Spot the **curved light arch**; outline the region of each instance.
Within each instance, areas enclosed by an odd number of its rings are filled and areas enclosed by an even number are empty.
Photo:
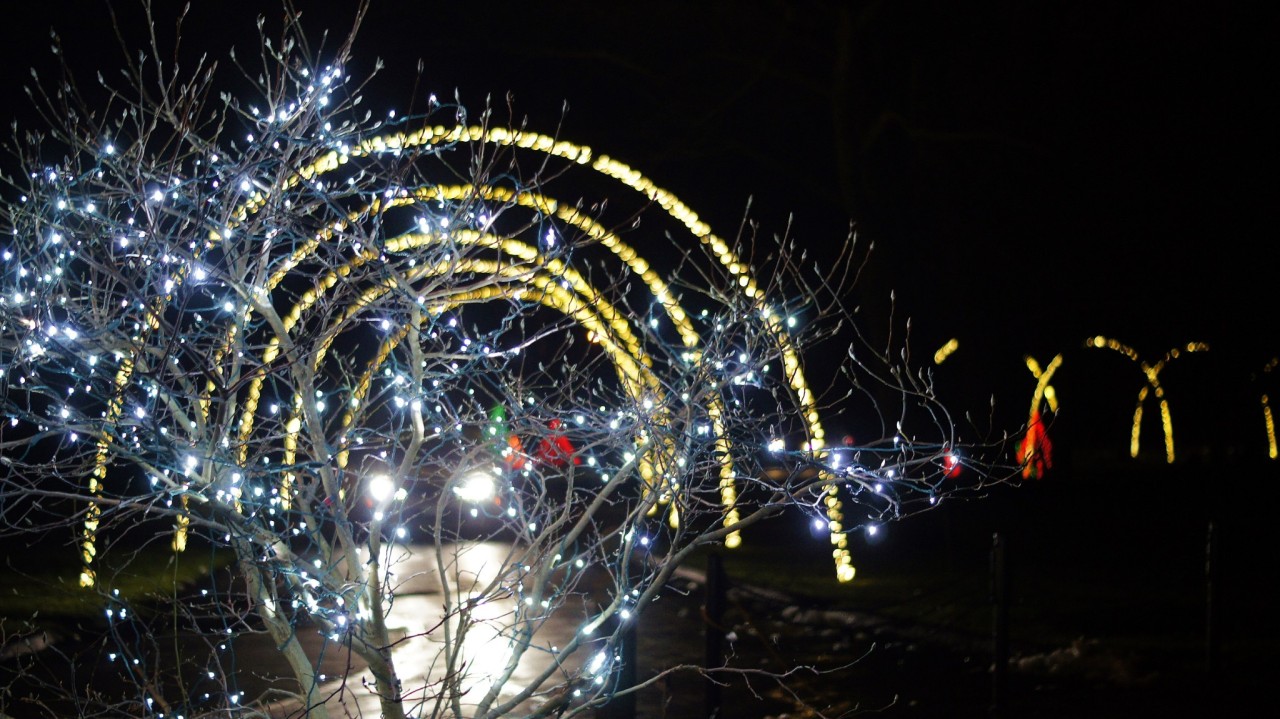
[[[541,152],[594,170],[623,184],[654,202],[698,239],[736,279],[740,291],[757,305],[760,319],[780,349],[784,375],[798,402],[807,437],[803,448],[821,455],[825,445],[825,431],[816,408],[816,400],[804,376],[798,354],[780,317],[763,303],[764,295],[752,275],[749,265],[741,261],[726,242],[711,231],[686,204],[635,169],[607,155],[598,155],[588,146],[555,139],[543,134],[509,129],[436,125],[409,132],[398,132],[366,139],[355,145],[342,145],[301,170],[285,184],[286,188],[331,172],[357,158],[386,152],[401,153],[423,147],[464,142],[480,142]],[[854,573],[843,527],[843,513],[837,483],[825,482],[826,505],[837,576],[842,582],[851,580]],[[635,252],[618,239],[617,250],[610,246],[653,291],[665,309],[669,295],[655,290],[652,280],[661,280]],[[241,218],[251,214],[266,201],[268,194],[258,193],[251,197]],[[563,221],[572,218],[590,219],[573,210],[570,216],[556,213]],[[687,347],[696,333],[681,332]],[[722,474],[721,487],[733,480]]]
[[[330,270],[298,299],[283,319],[283,333],[289,336],[308,310],[318,304],[326,291],[358,266],[376,260],[384,252],[407,252],[435,243],[449,242],[493,249],[527,263],[522,265],[497,261],[460,258],[417,268],[403,279],[410,283],[451,272],[472,272],[522,282],[524,286],[513,288],[488,286],[439,299],[427,311],[439,313],[453,305],[499,298],[534,299],[573,318],[605,349],[631,398],[638,404],[651,395],[659,408],[667,405],[660,382],[649,368],[653,365],[623,315],[570,266],[544,257],[537,249],[517,240],[462,228],[448,233],[409,233],[387,240],[381,252],[366,248],[344,264]],[[651,514],[670,502],[674,491],[666,486],[661,468],[672,461],[670,447],[655,447],[643,455],[638,468],[645,485],[645,502],[649,504]],[[717,398],[710,409],[717,449],[722,451],[720,494],[725,511],[724,526],[729,527],[738,521],[736,484],[720,417],[723,409]],[[265,376],[260,374],[251,381],[240,420],[240,463],[244,463]],[[301,425],[301,397],[295,396],[286,427],[284,465],[293,464]],[[394,287],[384,284],[367,288],[355,303],[349,304],[334,325],[345,324]],[[358,384],[357,402],[366,394],[371,377],[403,334],[386,341]],[[339,332],[326,332],[315,352],[314,364],[318,367]],[[265,366],[277,358],[283,339],[277,335],[270,340],[261,360]],[[293,476],[287,472],[280,496],[286,503]],[[734,530],[725,539],[730,548],[741,543],[740,533]],[[274,274],[268,292],[289,274],[283,270]],[[669,522],[677,525],[679,517],[674,504],[669,509]],[[346,465],[346,451],[338,453],[339,469]],[[344,429],[354,421],[349,409],[344,417]],[[306,258],[295,252],[290,269]]]
[[[665,283],[631,247],[587,216],[536,193],[510,191],[505,188],[479,188],[469,185],[422,187],[379,204],[369,206],[349,214],[351,220],[369,213],[436,199],[462,200],[477,196],[496,201],[511,202],[562,218],[609,249],[643,280],[675,324],[686,346],[694,346],[699,338],[685,312],[674,299]],[[630,354],[646,367],[653,365],[623,316],[575,270],[557,259],[544,257],[536,248],[516,240],[460,228],[445,235],[406,234],[386,241],[383,250],[391,252],[409,251],[425,244],[424,237],[480,246],[505,253],[536,267],[545,267],[547,275],[569,284],[588,304],[604,312],[606,324],[625,342],[627,353],[611,353],[617,363]],[[708,408],[722,460],[720,472],[722,502],[727,506],[726,526],[737,522],[736,484],[724,434],[722,401],[716,397]],[[365,248],[354,259],[326,273],[312,290],[308,290],[284,318],[284,331],[287,335],[306,311],[320,299],[320,294],[360,265],[376,260],[381,254]],[[344,226],[334,226],[299,248],[273,274],[265,291],[270,292],[323,243]],[[242,415],[241,428],[242,462],[262,386],[262,378],[254,378]],[[374,301],[381,292],[376,288],[365,292],[354,311],[350,309],[344,319],[349,319],[359,307]],[[263,358],[264,364],[274,361],[279,351],[280,337],[275,337]],[[652,483],[657,474],[652,461],[645,461],[640,468],[645,481]],[[322,359],[335,335],[330,335],[321,345],[318,359]],[[647,375],[652,393],[660,394],[658,381],[651,374]],[[290,430],[285,442],[296,447],[296,431]],[[741,543],[736,531],[726,541],[730,547]],[[495,266],[489,270],[512,277],[511,270]],[[557,301],[550,306],[567,312],[568,303]],[[637,373],[634,369],[626,371],[624,381]]]
[[[803,448],[821,455],[825,445],[825,431],[816,408],[816,400],[803,374],[798,354],[780,317],[763,303],[764,297],[747,264],[740,260],[725,241],[716,235],[686,204],[635,169],[607,155],[596,155],[591,148],[537,133],[499,128],[470,127],[437,125],[368,139],[355,146],[344,146],[330,153],[298,173],[301,181],[337,168],[356,157],[384,152],[398,153],[424,146],[462,142],[481,142],[536,151],[588,167],[619,182],[653,201],[697,238],[737,280],[740,291],[757,305],[760,318],[780,349],[784,375],[797,400],[808,438]],[[843,526],[843,512],[837,484],[830,480],[824,484],[825,500],[837,577],[841,581],[850,581],[854,574]]]
[[[574,319],[595,338],[612,361],[626,392],[638,404],[649,396],[659,408],[665,405],[661,383],[649,368],[652,364],[620,314],[574,272],[573,289],[589,291],[590,302],[563,285],[568,274],[549,273],[528,265],[516,265],[494,260],[458,258],[416,268],[403,279],[409,283],[454,272],[466,272],[499,277],[523,284],[513,289],[493,285],[436,299],[426,311],[440,314],[447,306],[500,298],[533,299]],[[537,252],[523,243],[465,229],[444,235],[415,233],[388,240],[383,251],[400,252],[447,240],[485,246],[536,259]],[[333,287],[337,276],[349,274],[356,265],[373,259],[382,253],[365,250],[355,259],[330,271],[296,302],[283,321],[285,335],[291,334],[306,312],[322,300],[324,292]],[[240,423],[240,463],[244,463],[265,377],[261,372],[250,384]],[[357,301],[347,306],[332,327],[343,326],[396,287],[383,283],[365,289]],[[292,464],[302,423],[300,414],[302,398],[295,395],[286,427],[284,464]],[[399,341],[398,337],[386,342],[358,385],[367,391],[368,380]],[[651,453],[639,464],[648,489],[660,474],[654,468],[665,461]],[[319,366],[340,330],[326,331],[314,353],[313,366]],[[283,338],[274,336],[262,354],[263,365],[271,363],[278,356]],[[339,454],[339,468],[345,466],[344,455]],[[286,474],[286,486],[292,478]]]
[[[1118,352],[1138,364],[1147,382],[1140,390],[1138,395],[1131,435],[1130,454],[1134,459],[1139,455],[1141,421],[1143,416],[1144,404],[1149,394],[1153,393],[1159,404],[1165,441],[1166,461],[1171,464],[1175,461],[1175,449],[1171,415],[1168,402],[1159,380],[1159,374],[1169,362],[1180,356],[1182,352],[1201,352],[1210,350],[1206,343],[1191,342],[1180,348],[1176,347],[1170,350],[1158,361],[1153,365],[1140,360],[1136,351],[1116,340],[1099,335],[1086,340],[1086,347],[1103,348]]]
[[[437,125],[410,132],[401,132],[369,138],[354,146],[344,145],[303,168],[286,184],[287,188],[334,170],[356,158],[386,152],[399,153],[427,146],[465,142],[479,142],[531,150],[558,157],[589,168],[619,182],[658,204],[667,214],[688,229],[700,243],[710,248],[717,260],[735,277],[742,293],[754,302],[763,303],[764,295],[752,275],[750,267],[684,203],[637,170],[607,155],[597,155],[590,147],[556,139],[543,134],[495,127],[463,126],[448,127]],[[760,312],[762,320],[782,350],[782,359],[787,380],[797,398],[808,435],[805,450],[817,451],[825,448],[825,432],[816,408],[815,399],[801,370],[799,357],[780,318],[763,305]],[[268,194],[260,192],[251,197],[241,217],[247,217],[266,201]]]

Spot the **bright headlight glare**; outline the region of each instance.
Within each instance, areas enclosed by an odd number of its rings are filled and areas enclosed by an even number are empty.
[[[453,489],[454,493],[464,502],[473,503],[482,503],[490,500],[496,495],[496,479],[492,472],[487,470],[474,470],[465,475]]]
[[[371,476],[368,482],[367,490],[371,498],[376,502],[382,503],[391,497],[395,491],[395,485],[393,480],[388,475],[382,474]]]

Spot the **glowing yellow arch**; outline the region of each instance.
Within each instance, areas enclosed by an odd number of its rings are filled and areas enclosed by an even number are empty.
[[[725,241],[714,234],[687,205],[636,170],[606,155],[596,156],[591,147],[558,140],[542,134],[499,128],[431,126],[411,132],[401,132],[367,139],[355,145],[342,145],[303,169],[284,186],[289,187],[337,169],[352,159],[385,152],[400,153],[427,146],[460,142],[482,142],[537,151],[585,166],[620,182],[655,202],[691,232],[701,243],[710,248],[720,263],[735,277],[743,294],[758,304],[762,321],[780,348],[784,374],[797,399],[808,438],[804,448],[816,452],[825,448],[825,432],[816,408],[815,399],[803,375],[798,355],[779,316],[768,307],[748,265],[740,260]],[[837,577],[843,582],[852,579],[854,573],[843,527],[842,503],[835,482],[828,482],[824,488]],[[662,280],[629,248],[618,239],[616,245],[605,244],[627,263],[647,284],[663,307],[678,306],[664,287],[655,285]],[[557,205],[531,193],[518,193],[517,198],[530,198],[530,206],[550,209],[563,220],[589,222],[588,218],[571,209],[566,215]],[[667,309],[688,347],[696,346],[696,333],[684,318]],[[245,218],[267,200],[267,193],[254,194],[246,206]],[[722,476],[722,485],[732,479]],[[542,202],[534,204],[532,198],[539,198]]]
[[[523,283],[515,289],[491,286],[443,298],[427,311],[444,312],[446,304],[453,305],[502,297],[510,299],[534,299],[573,318],[600,344],[613,362],[625,390],[638,404],[649,396],[659,408],[665,406],[661,383],[648,368],[652,364],[622,316],[573,270],[564,267],[559,274],[534,269],[536,265],[518,265],[496,261],[460,258],[416,268],[405,280],[412,283],[425,278],[455,272],[488,274]],[[327,273],[295,303],[283,320],[285,336],[289,335],[305,313],[322,299],[324,293],[336,284],[336,277],[348,275],[354,267],[376,258],[379,253],[366,248],[352,260]],[[446,236],[451,242],[497,248],[518,258],[534,262],[539,259],[537,251],[522,242],[461,229]],[[244,463],[266,374],[260,373],[251,381],[240,424],[240,463]],[[392,289],[392,284],[384,283],[367,288],[356,301],[347,306],[331,327],[339,328]],[[292,412],[286,424],[284,464],[292,464],[302,421],[300,415],[302,398],[295,395]],[[385,242],[385,251],[404,252],[445,239],[439,234],[409,234]],[[642,459],[639,469],[649,491],[662,474],[656,469],[668,460],[653,450]],[[362,400],[370,378],[400,340],[402,332],[386,342],[360,382],[356,401]],[[314,366],[319,366],[339,331],[326,331],[315,350]],[[277,359],[283,339],[279,334],[271,339],[261,358],[264,366]],[[736,521],[736,512],[729,506],[728,525]],[[346,451],[338,454],[339,466],[346,466]],[[344,427],[354,420],[349,411],[344,418]],[[286,494],[293,476],[285,475]]]
[[[480,265],[471,260],[466,268],[452,262],[435,269],[420,269],[415,274],[415,279],[456,270],[485,272],[531,283],[545,293],[550,293],[549,305],[573,316],[596,337],[617,337],[625,347],[621,349],[605,345],[631,395],[639,402],[643,392],[635,386],[637,376],[645,380],[644,392],[661,395],[660,382],[650,373],[631,366],[633,359],[646,368],[652,364],[623,316],[574,270],[558,260],[544,258],[535,248],[516,240],[462,229],[447,233],[447,240],[458,244],[483,246],[530,264],[524,268],[514,265]],[[307,291],[283,320],[286,336],[301,318],[340,277],[348,275],[356,267],[377,258],[379,253],[366,248],[352,260],[324,274],[312,290]],[[247,450],[246,441],[251,430],[264,378],[258,377],[252,381],[241,424],[241,463]],[[444,235],[410,233],[384,243],[385,252],[406,252],[445,239]],[[575,223],[625,256],[632,267],[644,263],[618,239],[579,215]],[[430,187],[414,191],[413,197],[397,198],[386,203],[388,207],[411,204],[415,199],[431,199],[443,196],[462,198],[468,188],[457,188],[443,194]],[[272,291],[304,257],[303,252],[313,252],[321,244],[317,238],[293,254],[288,263],[273,274],[267,289]],[[369,288],[360,299],[347,309],[339,324],[351,318],[361,309],[389,290],[389,286]],[[732,466],[724,453],[722,476],[730,479],[730,486],[722,490],[725,500],[736,498],[736,491],[731,488]],[[274,337],[263,357],[264,364],[276,360],[282,338]],[[317,351],[317,364],[322,360],[337,333],[326,333]],[[651,460],[641,463],[641,472],[647,482],[656,477]],[[541,197],[525,196],[521,204],[542,208],[548,207]],[[581,298],[571,300],[555,283],[567,285]],[[599,321],[583,316],[586,307],[591,307],[603,317]],[[485,192],[488,197],[510,198],[512,193],[501,190]],[[717,420],[722,410],[717,399],[712,414]],[[297,434],[292,428],[285,441],[292,445]],[[672,317],[686,320],[683,311],[676,307]],[[356,216],[381,208],[371,207],[352,214]],[[329,230],[319,235],[327,240],[337,230]],[[532,273],[531,267],[545,267],[547,272]],[[729,519],[736,522],[736,511],[730,510]],[[665,284],[658,284],[659,289],[665,294]]]
[[[537,290],[488,287],[484,293],[466,298],[473,301],[501,296],[513,299],[513,294],[533,295],[543,303],[573,317],[604,345],[629,393],[638,404],[646,394],[662,397],[661,384],[647,368],[652,364],[621,314],[575,271],[557,260],[544,260],[537,250],[522,242],[465,229],[447,233],[450,242],[487,247],[528,262],[527,266],[462,259],[416,270],[408,281],[455,271],[487,273],[521,281]],[[312,290],[305,292],[284,319],[285,335],[289,334],[307,310],[319,302],[324,292],[335,285],[338,277],[347,275],[357,266],[375,259],[379,253],[366,249],[350,261],[323,275]],[[726,512],[724,524],[729,527],[738,521],[734,477],[721,421],[722,406],[716,399],[710,412],[722,460],[720,493]],[[639,469],[645,481],[646,495],[657,492],[651,511],[668,502],[672,493],[662,483],[660,467],[670,460],[668,448],[656,448],[642,456]],[[251,382],[240,425],[240,463],[244,462],[264,379],[260,374]],[[404,252],[446,239],[444,235],[413,233],[386,241],[383,251]],[[295,397],[293,413],[286,424],[284,464],[293,463],[301,424],[301,397]],[[335,325],[341,325],[392,288],[388,285],[378,285],[367,289],[358,300],[350,305]],[[367,392],[367,381],[398,339],[384,346],[362,382],[357,401]],[[263,356],[264,365],[277,359],[282,338],[274,336]],[[338,333],[324,333],[314,363],[318,366]],[[268,291],[289,274],[284,268],[273,275]],[[735,546],[741,541],[736,530],[726,538],[726,545]],[[296,252],[286,269],[291,269],[304,258]],[[600,228],[581,225],[598,237],[606,235]],[[427,189],[414,194],[435,198],[439,193]],[[285,475],[285,502],[292,475]],[[679,521],[674,506],[669,517],[673,524]],[[340,466],[345,466],[346,452],[338,455]],[[549,272],[532,272],[531,267],[545,267]],[[407,198],[388,203],[393,205],[408,204]],[[347,426],[353,421],[349,414],[343,419]],[[461,303],[465,298],[454,296],[454,303]],[[614,238],[624,252],[628,249]],[[632,263],[639,262],[632,251]],[[318,242],[308,245],[313,251]],[[567,292],[565,285],[578,294]]]
[[[527,285],[514,288],[488,286],[451,295],[428,308],[428,313],[439,314],[456,305],[498,298],[534,300],[564,313],[586,329],[611,359],[627,394],[639,404],[645,396],[660,397],[662,392],[660,383],[647,366],[647,355],[638,357],[629,351],[627,338],[617,338],[615,327],[593,307],[583,302],[559,284],[558,278],[542,273],[530,273],[527,269],[516,268],[493,261],[473,259],[459,259],[417,269],[406,280],[410,282],[450,272],[469,272],[494,275],[524,281]],[[407,328],[385,341],[381,356],[395,347],[407,332]],[[371,289],[360,299],[372,302],[392,288],[379,286]],[[379,368],[380,362],[373,362],[359,384],[366,391],[372,372]],[[317,363],[324,358],[318,355]]]
[[[590,147],[559,140],[537,133],[501,128],[431,126],[408,132],[402,132],[370,138],[355,145],[342,145],[301,170],[285,184],[285,189],[336,169],[353,159],[384,152],[405,152],[419,147],[460,142],[481,142],[530,150],[558,157],[590,168],[621,183],[655,202],[673,218],[682,224],[703,244],[709,247],[719,262],[736,278],[743,295],[756,302],[763,303],[765,299],[747,264],[740,260],[725,241],[719,237],[686,205],[676,197],[633,168],[606,155],[596,155]],[[781,348],[785,375],[799,402],[808,437],[806,449],[817,451],[825,448],[825,432],[816,409],[815,400],[800,367],[799,357],[779,317],[762,303],[761,318]],[[258,210],[270,194],[259,192],[253,195],[237,218],[242,220]]]
[[[797,399],[808,438],[804,449],[818,452],[825,447],[825,432],[816,408],[815,398],[804,377],[798,355],[780,318],[764,303],[764,296],[751,274],[750,266],[739,259],[726,242],[715,234],[692,210],[675,196],[629,166],[606,155],[596,155],[590,147],[559,140],[537,133],[499,128],[434,126],[367,139],[355,146],[342,146],[302,170],[299,182],[335,169],[353,158],[384,152],[401,152],[418,147],[459,142],[481,142],[533,150],[585,166],[618,181],[656,203],[694,235],[737,280],[737,284],[745,296],[758,304],[762,321],[781,349],[784,374]],[[837,576],[840,581],[850,581],[854,574],[843,526],[842,505],[835,482],[827,482],[824,490]],[[636,271],[643,279],[658,278],[645,264],[644,271]],[[654,293],[665,307],[665,296]]]

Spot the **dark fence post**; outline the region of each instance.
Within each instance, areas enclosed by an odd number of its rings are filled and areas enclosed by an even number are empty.
[[[1207,525],[1205,556],[1206,606],[1205,656],[1206,660],[1206,671],[1211,677],[1217,674],[1219,667],[1219,651],[1220,635],[1218,618],[1220,601],[1216,594],[1215,580],[1221,579],[1216,575],[1219,571],[1218,540],[1214,521],[1210,520]]]
[[[991,555],[991,581],[993,609],[993,674],[991,716],[995,719],[1003,719],[1007,712],[1007,673],[1009,657],[1008,612],[1009,595],[1005,551],[1005,539],[997,531],[993,536]]]
[[[724,665],[724,638],[723,619],[727,593],[727,578],[725,574],[721,555],[713,550],[708,556],[705,589],[705,654],[704,667],[709,670],[718,668]],[[712,719],[721,716],[722,700],[720,684],[709,676],[705,681],[705,718]]]
[[[617,672],[612,694],[604,704],[599,707],[595,713],[596,719],[635,719],[637,701],[635,692],[628,691],[636,686],[638,673],[637,668],[637,656],[639,613],[634,613],[624,619],[621,612],[613,615],[606,625],[615,641],[614,653],[617,658]],[[642,570],[643,562],[637,563],[638,556],[632,555],[632,561],[624,564],[622,570],[627,574],[622,578],[629,584],[640,577],[635,573]]]
[[[617,637],[618,645],[619,667],[613,696],[595,712],[596,719],[636,719],[636,693],[615,694],[635,687],[637,673],[636,669],[637,617],[632,616],[618,632]]]

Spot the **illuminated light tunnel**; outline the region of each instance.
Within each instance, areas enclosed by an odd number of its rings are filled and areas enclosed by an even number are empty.
[[[387,253],[414,253],[452,243],[485,249],[486,259],[460,257],[420,264],[399,280],[407,287],[454,271],[495,278],[488,287],[427,298],[409,321],[396,325],[364,366],[341,416],[343,435],[362,420],[362,404],[382,366],[403,341],[418,333],[425,319],[462,306],[502,300],[532,301],[561,314],[583,329],[611,361],[623,392],[637,405],[653,406],[659,416],[679,400],[668,395],[631,323],[638,320],[617,309],[584,274],[535,245],[493,230],[420,226],[385,240],[382,247],[347,247],[340,263],[328,257],[352,224],[396,208],[436,202],[455,207],[479,200],[533,211],[606,248],[629,274],[639,279],[675,329],[686,352],[696,359],[703,341],[678,297],[636,249],[573,205],[537,193],[496,186],[423,184],[409,185],[349,212],[347,219],[320,228],[274,268],[267,283],[245,300],[214,361],[230,350],[237,335],[259,313],[254,304],[271,302],[272,291],[319,261],[325,270],[307,279],[314,284],[279,313],[284,323],[274,328],[256,360],[263,369],[250,379],[240,402],[238,434],[241,463],[247,462],[269,367],[294,346],[297,334],[305,331],[311,343],[308,359],[318,369],[343,330],[397,286],[375,283],[333,317],[317,318],[326,293]],[[272,188],[257,187],[224,227],[212,231],[205,252],[267,207],[272,195],[340,173],[349,163],[384,153],[428,152],[435,146],[480,143],[538,152],[586,167],[657,205],[684,228],[722,265],[776,346],[786,382],[799,409],[805,439],[801,449],[817,458],[825,457],[825,432],[784,318],[769,305],[749,266],[684,203],[629,166],[591,149],[539,134],[496,128],[434,126],[413,132],[388,134],[337,148]],[[664,511],[673,527],[681,520],[671,500],[681,488],[664,485],[664,467],[675,460],[672,448],[636,436],[645,503],[651,515]],[[705,408],[720,460],[719,489],[724,526],[731,527],[739,520],[736,476],[722,422],[722,399]],[[852,580],[854,573],[843,524],[843,506],[834,477],[822,474],[823,495],[836,575],[840,581]],[[286,409],[285,436],[270,438],[283,447],[283,466],[291,466],[314,403],[294,395]],[[100,511],[91,503],[82,531],[83,587],[96,583],[92,566]],[[99,496],[111,449],[101,440],[89,481],[92,494]],[[185,549],[189,520],[180,513],[172,542],[176,552]],[[118,369],[114,385],[120,390],[131,381],[133,366],[125,357]],[[215,388],[211,379],[200,402],[200,423],[207,422]],[[285,472],[279,489],[279,501],[287,508],[295,472]],[[343,443],[333,458],[338,469],[346,468],[351,448]],[[166,307],[151,307],[148,324],[155,330]],[[109,420],[120,417],[123,403],[115,401],[107,408]],[[738,531],[730,532],[724,542],[730,549],[742,542]]]

